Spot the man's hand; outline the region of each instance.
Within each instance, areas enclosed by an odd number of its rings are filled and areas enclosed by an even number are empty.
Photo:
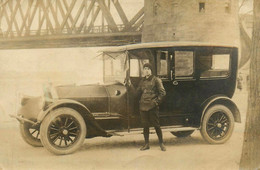
[[[126,85],[124,86],[130,87],[131,86],[131,82],[130,79],[125,79],[124,84]]]
[[[158,102],[156,101],[154,101],[155,105],[158,106],[159,106]]]

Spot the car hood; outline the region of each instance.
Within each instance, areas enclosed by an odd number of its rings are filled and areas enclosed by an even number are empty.
[[[55,87],[58,99],[73,99],[90,98],[94,98],[107,97],[108,95],[106,91],[105,85],[93,84],[91,85],[79,85],[81,86],[75,85],[69,85],[59,86]]]
[[[77,101],[86,106],[92,113],[94,112],[98,113],[103,112],[123,112],[117,105],[119,101],[119,105],[123,105],[125,100],[125,88],[122,84],[118,83],[112,83],[110,84],[106,84],[102,85],[98,84],[86,85],[76,86],[78,85],[72,85],[60,86],[56,87],[56,92],[58,99],[69,99]],[[117,89],[121,90],[121,94],[118,96],[114,96],[116,94],[114,94]],[[111,99],[111,95],[113,95],[113,100]]]

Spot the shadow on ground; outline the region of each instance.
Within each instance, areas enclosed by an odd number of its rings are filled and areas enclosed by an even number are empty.
[[[109,139],[98,137],[101,140],[98,140],[98,142],[91,141],[94,139],[86,139],[85,142],[82,147],[81,150],[93,150],[100,149],[104,150],[109,149],[114,149],[118,148],[122,149],[123,148],[128,149],[133,148],[137,148],[143,145],[144,141],[140,135],[140,139],[138,139],[128,140],[122,139],[125,137],[116,137],[119,139],[113,139],[113,137],[109,138]],[[168,137],[164,139],[164,144],[165,142],[166,146],[178,146],[197,145],[209,145],[208,143],[203,140],[204,139],[200,137],[196,137],[190,136],[192,137],[180,138],[172,137]],[[153,139],[150,139],[150,146],[157,146],[158,144],[158,139],[154,137]],[[97,139],[96,137],[95,141]]]

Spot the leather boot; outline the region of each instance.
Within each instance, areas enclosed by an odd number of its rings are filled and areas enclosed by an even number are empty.
[[[166,148],[164,144],[163,143],[159,143],[159,144],[161,151],[166,151]]]
[[[140,150],[142,151],[150,149],[149,143],[145,143],[147,144],[143,144],[145,145],[141,147]]]

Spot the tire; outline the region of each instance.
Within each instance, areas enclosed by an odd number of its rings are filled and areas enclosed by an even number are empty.
[[[24,141],[30,145],[36,147],[41,147],[43,146],[40,139],[40,132],[39,134],[40,127],[39,125],[35,126],[32,126],[32,124],[28,122],[23,122],[25,123],[20,123],[20,127],[19,125],[21,135]]]
[[[194,131],[195,130],[191,130],[187,131],[183,131],[171,132],[174,136],[181,138],[182,137],[187,137],[191,135]]]
[[[75,152],[78,148],[82,146],[83,143],[86,136],[87,131],[85,122],[82,116],[76,111],[70,108],[63,107],[54,110],[47,115],[44,119],[41,125],[40,132],[42,143],[45,148],[52,153],[59,155],[71,154],[71,153]]]
[[[205,140],[211,144],[220,144],[224,143],[231,137],[234,127],[234,118],[232,112],[226,106],[222,105],[214,105],[207,110],[203,119],[201,129],[200,131],[202,136]]]

